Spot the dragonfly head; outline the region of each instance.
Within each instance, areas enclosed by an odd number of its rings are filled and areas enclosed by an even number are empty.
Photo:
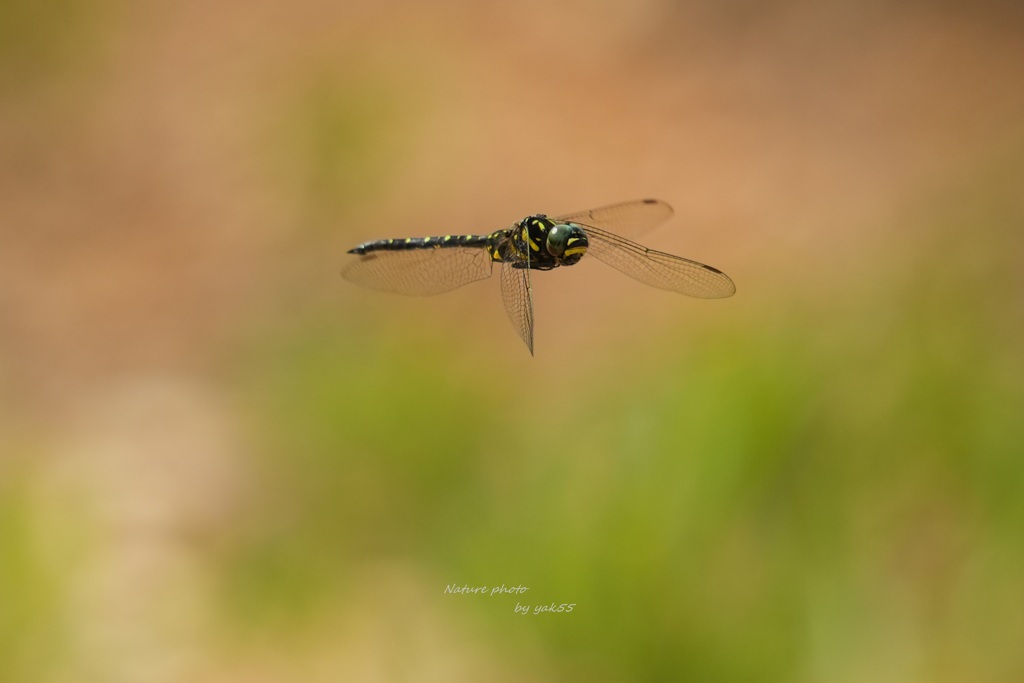
[[[548,231],[546,241],[546,250],[558,260],[561,265],[572,265],[578,262],[586,252],[588,245],[587,235],[579,225],[571,223],[554,225]]]

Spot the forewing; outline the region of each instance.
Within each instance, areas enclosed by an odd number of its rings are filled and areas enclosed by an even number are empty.
[[[532,355],[533,351],[533,334],[534,326],[532,296],[529,268],[517,268],[505,261],[502,265],[501,274],[501,288],[503,303],[509,318]]]
[[[689,296],[708,299],[729,297],[735,293],[735,285],[729,277],[713,267],[694,261],[662,252],[649,249],[627,239],[586,224],[584,228],[589,238],[588,255],[592,255],[621,272],[645,284],[662,289],[681,293]]]
[[[638,237],[669,219],[673,213],[673,209],[665,202],[655,199],[641,199],[615,204],[595,209],[568,214],[556,217],[551,220],[563,223],[570,222],[579,223],[607,230],[628,237]]]
[[[342,269],[342,277],[360,286],[407,295],[422,296],[443,293],[474,281],[487,278],[492,274],[492,261],[486,249],[454,247],[405,250],[378,250],[361,255]]]

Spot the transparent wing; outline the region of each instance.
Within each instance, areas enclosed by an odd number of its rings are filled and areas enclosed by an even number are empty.
[[[557,222],[574,222],[596,227],[629,237],[638,237],[669,219],[673,213],[673,209],[665,202],[655,199],[641,199],[615,204],[595,209],[558,216],[551,219]]]
[[[353,283],[370,288],[408,295],[422,296],[443,293],[474,281],[487,278],[492,274],[492,261],[485,248],[433,248],[396,251],[374,251],[359,256],[342,269],[342,276]]]
[[[735,285],[729,277],[715,268],[692,260],[653,250],[619,236],[589,225],[583,225],[589,240],[588,255],[592,255],[621,272],[647,285],[700,298],[725,298],[735,294]]]
[[[534,326],[532,296],[529,268],[516,268],[511,262],[503,262],[501,272],[501,289],[504,306],[511,321],[533,356],[533,334]]]

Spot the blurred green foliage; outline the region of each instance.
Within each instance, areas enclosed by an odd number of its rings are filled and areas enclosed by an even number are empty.
[[[305,214],[303,221],[306,226],[325,230],[336,227],[354,207],[371,202],[383,193],[415,138],[417,116],[422,116],[421,87],[360,61],[345,71],[326,65],[313,65],[290,92],[269,145],[269,167],[277,177],[276,181],[290,188],[289,194],[300,198]]]
[[[419,358],[400,354],[392,343],[371,343],[370,335],[354,336],[344,321],[328,325],[310,321],[273,342],[263,342],[246,372],[256,383],[244,385],[262,442],[273,500],[262,501],[253,521],[254,538],[240,550],[234,565],[241,578],[231,580],[233,598],[250,621],[268,608],[274,614],[290,605],[305,610],[338,580],[343,581],[357,558],[392,552],[431,552],[452,507],[462,510],[474,505],[474,461],[490,439],[490,431],[500,426],[483,383],[467,373],[433,360],[447,353],[426,343]]]
[[[70,69],[75,69],[88,62],[97,47],[98,27],[104,9],[102,3],[90,3],[79,0],[55,0],[48,2],[35,2],[31,0],[0,0],[0,95],[20,92],[31,86],[42,85],[52,86],[52,79]]]
[[[37,509],[30,497],[34,489],[29,485],[31,469],[20,459],[14,460],[15,451],[7,449],[7,461],[0,461],[0,681],[39,680],[39,676],[53,671],[59,664],[66,637],[63,604],[68,576],[45,546],[55,540],[41,536],[42,526],[34,514]],[[0,442],[12,447],[10,440],[5,439]]]

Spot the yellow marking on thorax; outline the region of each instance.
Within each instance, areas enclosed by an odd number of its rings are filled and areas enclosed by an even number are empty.
[[[530,234],[529,226],[524,226],[521,228],[522,232],[522,236],[528,245],[528,248],[533,250],[539,252],[540,250],[539,244],[533,240]]]

